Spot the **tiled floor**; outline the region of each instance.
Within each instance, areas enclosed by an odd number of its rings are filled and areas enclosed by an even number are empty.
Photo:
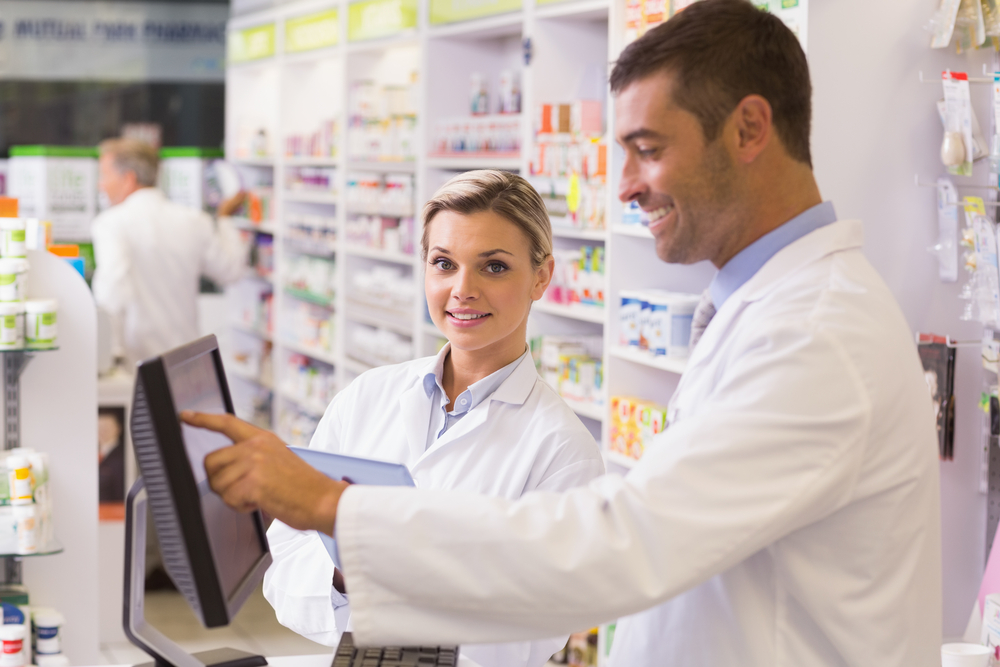
[[[230,626],[210,630],[203,628],[180,593],[159,591],[146,593],[145,617],[148,622],[189,652],[194,652],[225,647],[238,649],[266,656],[275,656],[332,653],[332,649],[310,641],[281,626],[275,618],[273,610],[259,588],[247,601]],[[151,661],[149,656],[129,643],[101,644],[101,652],[107,664],[135,664]]]

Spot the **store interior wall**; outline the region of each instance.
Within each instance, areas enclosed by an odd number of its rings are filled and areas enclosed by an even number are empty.
[[[941,84],[920,84],[918,74],[938,80],[944,68],[966,71],[981,78],[983,65],[992,63],[991,50],[958,56],[951,50],[930,50],[927,25],[937,6],[937,0],[880,0],[811,0],[808,53],[814,85],[813,161],[823,198],[834,202],[840,219],[861,218],[865,224],[865,252],[895,294],[912,329],[965,339],[980,339],[982,326],[959,320],[963,305],[957,295],[968,274],[961,268],[958,283],[940,283],[936,258],[926,250],[937,242],[935,191],[914,185],[914,173],[924,182],[933,182],[944,171],[938,156],[943,132],[934,104],[942,95]],[[976,597],[985,562],[986,496],[979,492],[983,415],[977,406],[986,378],[977,348],[965,348],[957,353],[955,460],[941,463],[944,636],[962,635]],[[973,105],[985,132],[989,128],[990,86],[972,84]],[[955,183],[987,183],[985,165],[979,163],[973,178],[954,177]],[[959,195],[982,195],[984,191],[959,189]]]

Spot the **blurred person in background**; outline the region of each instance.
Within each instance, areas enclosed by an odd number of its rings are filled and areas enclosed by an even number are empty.
[[[99,188],[111,205],[94,220],[92,231],[96,267],[92,283],[95,302],[111,316],[112,355],[117,359],[124,359],[129,366],[195,339],[199,334],[197,308],[200,277],[204,276],[223,286],[238,280],[246,270],[249,246],[228,218],[243,201],[243,193],[221,203],[215,221],[207,213],[172,202],[156,187],[159,163],[157,150],[143,141],[124,139],[108,139],[99,145]]]

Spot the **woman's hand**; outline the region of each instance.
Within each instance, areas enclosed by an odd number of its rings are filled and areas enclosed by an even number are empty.
[[[225,434],[235,445],[219,449],[206,456],[204,463],[211,487],[232,508],[244,512],[260,509],[293,528],[301,530],[317,530],[332,536],[340,497],[348,483],[336,481],[319,472],[294,453],[274,434],[243,421],[230,414],[211,414],[185,411],[179,416],[186,424]]]

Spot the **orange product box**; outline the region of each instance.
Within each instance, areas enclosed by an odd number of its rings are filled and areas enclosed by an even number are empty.
[[[635,453],[638,435],[637,425],[634,419],[637,400],[629,397],[616,396],[611,398],[610,423],[609,433],[610,449],[620,454],[633,458],[638,458]]]
[[[0,217],[14,218],[18,217],[18,201],[16,198],[6,197],[0,197]]]

